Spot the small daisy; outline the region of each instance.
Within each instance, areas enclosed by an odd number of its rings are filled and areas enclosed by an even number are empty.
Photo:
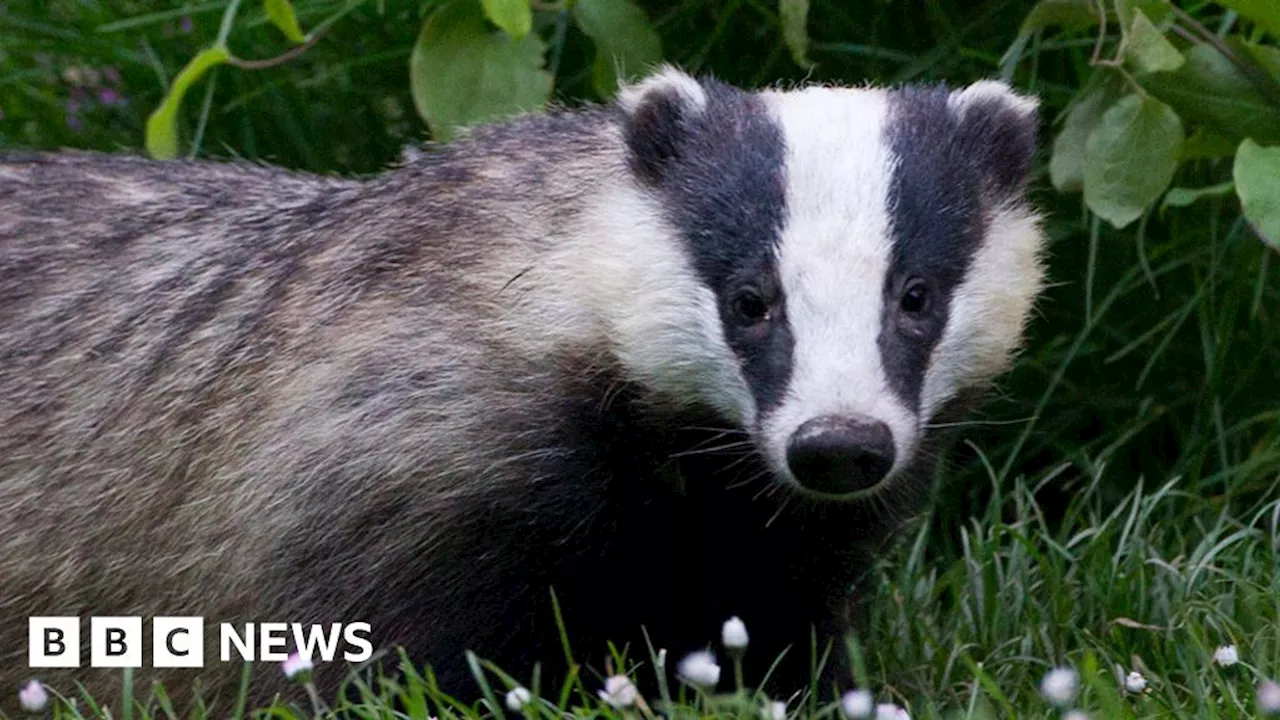
[[[748,644],[749,638],[744,622],[738,617],[734,616],[724,623],[722,629],[722,641],[724,646],[730,650],[745,650]]]
[[[1041,694],[1047,702],[1057,707],[1068,707],[1076,698],[1079,688],[1079,675],[1073,668],[1059,667],[1050,670],[1043,678],[1040,687]]]
[[[1141,673],[1135,670],[1130,672],[1125,679],[1124,684],[1126,690],[1131,693],[1141,693],[1147,688],[1147,681]]]
[[[1062,720],[1090,720],[1089,716],[1085,711],[1074,709],[1067,712],[1062,716]]]
[[[841,709],[845,717],[851,720],[859,720],[871,717],[874,707],[874,701],[870,692],[866,690],[849,690],[841,697]]]
[[[602,700],[611,706],[617,708],[629,707],[635,704],[638,694],[638,690],[626,675],[613,675],[606,680],[604,689],[599,691],[599,695]]]
[[[291,652],[281,666],[282,671],[288,679],[300,682],[304,682],[308,679],[309,675],[314,669],[314,665],[309,657],[305,657],[296,652]]]
[[[532,697],[530,691],[521,686],[517,686],[506,693],[505,698],[505,703],[508,709],[514,712],[519,712],[531,701]]]
[[[1280,715],[1280,683],[1268,680],[1259,684],[1256,690],[1256,699],[1259,712],[1265,715]]]
[[[1239,657],[1237,647],[1233,644],[1217,647],[1213,654],[1213,661],[1221,667],[1229,667],[1239,663]]]
[[[678,665],[677,672],[680,678],[691,684],[708,688],[713,688],[719,681],[721,669],[712,653],[708,651],[696,651],[684,657]]]
[[[875,720],[910,720],[910,717],[906,710],[895,704],[891,703],[883,703],[876,706]]]
[[[762,713],[764,720],[786,720],[787,709],[784,701],[770,701],[765,703]]]
[[[19,692],[18,696],[20,705],[24,711],[32,713],[42,712],[48,703],[49,697],[47,692],[43,685],[38,681],[33,679],[26,684]]]

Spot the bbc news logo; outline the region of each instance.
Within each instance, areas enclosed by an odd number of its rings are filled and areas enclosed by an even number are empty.
[[[332,662],[345,644],[341,657],[348,662],[362,662],[372,657],[373,647],[368,637],[371,630],[369,623],[314,625],[277,622],[251,623],[240,626],[222,622],[218,628],[218,657],[221,662],[282,662],[287,659],[290,645],[302,656]],[[143,617],[89,617],[89,666],[97,668],[143,668]],[[151,666],[158,668],[202,668],[205,661],[205,621],[201,616],[152,618]],[[77,617],[29,617],[29,664],[31,668],[81,668],[81,619]]]

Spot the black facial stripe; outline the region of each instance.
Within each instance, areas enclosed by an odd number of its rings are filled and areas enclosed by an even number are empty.
[[[984,185],[990,178],[983,150],[990,143],[977,134],[986,130],[983,124],[960,119],[948,106],[949,90],[940,88],[905,88],[892,93],[885,137],[897,159],[888,197],[892,244],[890,267],[884,283],[884,312],[878,341],[882,362],[894,391],[909,408],[919,410],[921,392],[928,361],[948,322],[952,292],[964,279],[985,232],[983,209]],[[932,293],[931,317],[906,333],[897,325],[898,305],[907,279],[914,277],[924,278]]]
[[[784,168],[785,140],[760,98],[711,80],[702,81],[708,103],[701,113],[682,108],[675,97],[659,97],[641,106],[627,131],[633,166],[640,180],[660,193],[669,218],[679,230],[694,267],[708,287],[715,291],[727,343],[737,355],[762,416],[781,401],[791,374],[793,341],[777,274],[777,250],[786,212]],[[733,298],[744,283],[772,287],[771,319],[765,324],[750,329],[734,321]]]

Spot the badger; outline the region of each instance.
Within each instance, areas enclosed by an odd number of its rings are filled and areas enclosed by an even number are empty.
[[[117,153],[6,153],[0,160],[0,708],[31,676],[68,693],[77,681],[103,703],[120,701],[120,670],[28,668],[29,616],[80,616],[85,646],[91,616],[201,616],[208,624],[202,669],[152,669],[149,637],[137,686],[159,679],[173,699],[231,703],[244,666],[218,659],[217,623],[369,623],[371,644],[432,668],[445,692],[474,693],[467,650],[526,681],[537,664],[546,688],[572,657],[588,682],[604,669],[610,643],[644,662],[659,648],[672,658],[713,644],[722,621],[736,615],[750,628],[747,679],[757,683],[780,656],[772,681],[789,691],[809,686],[812,643],[838,644],[856,616],[856,583],[896,528],[921,509],[947,435],[1017,354],[1044,275],[1041,220],[1027,194],[1037,146],[1037,101],[995,80],[952,86],[771,88],[750,92],[667,66],[624,88],[611,104],[525,115],[483,127],[368,178],[324,177],[239,161],[157,161]],[[260,701],[287,688],[276,666],[253,668],[250,699]],[[336,661],[316,668],[321,694],[334,694],[351,669]]]

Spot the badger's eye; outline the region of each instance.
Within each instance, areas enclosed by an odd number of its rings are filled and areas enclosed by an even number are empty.
[[[747,324],[753,324],[768,320],[771,308],[757,290],[747,288],[737,292],[732,301],[732,311],[739,320]]]
[[[928,311],[930,304],[930,296],[926,284],[919,280],[913,280],[906,287],[900,300],[900,307],[903,312],[912,315],[919,315]]]

